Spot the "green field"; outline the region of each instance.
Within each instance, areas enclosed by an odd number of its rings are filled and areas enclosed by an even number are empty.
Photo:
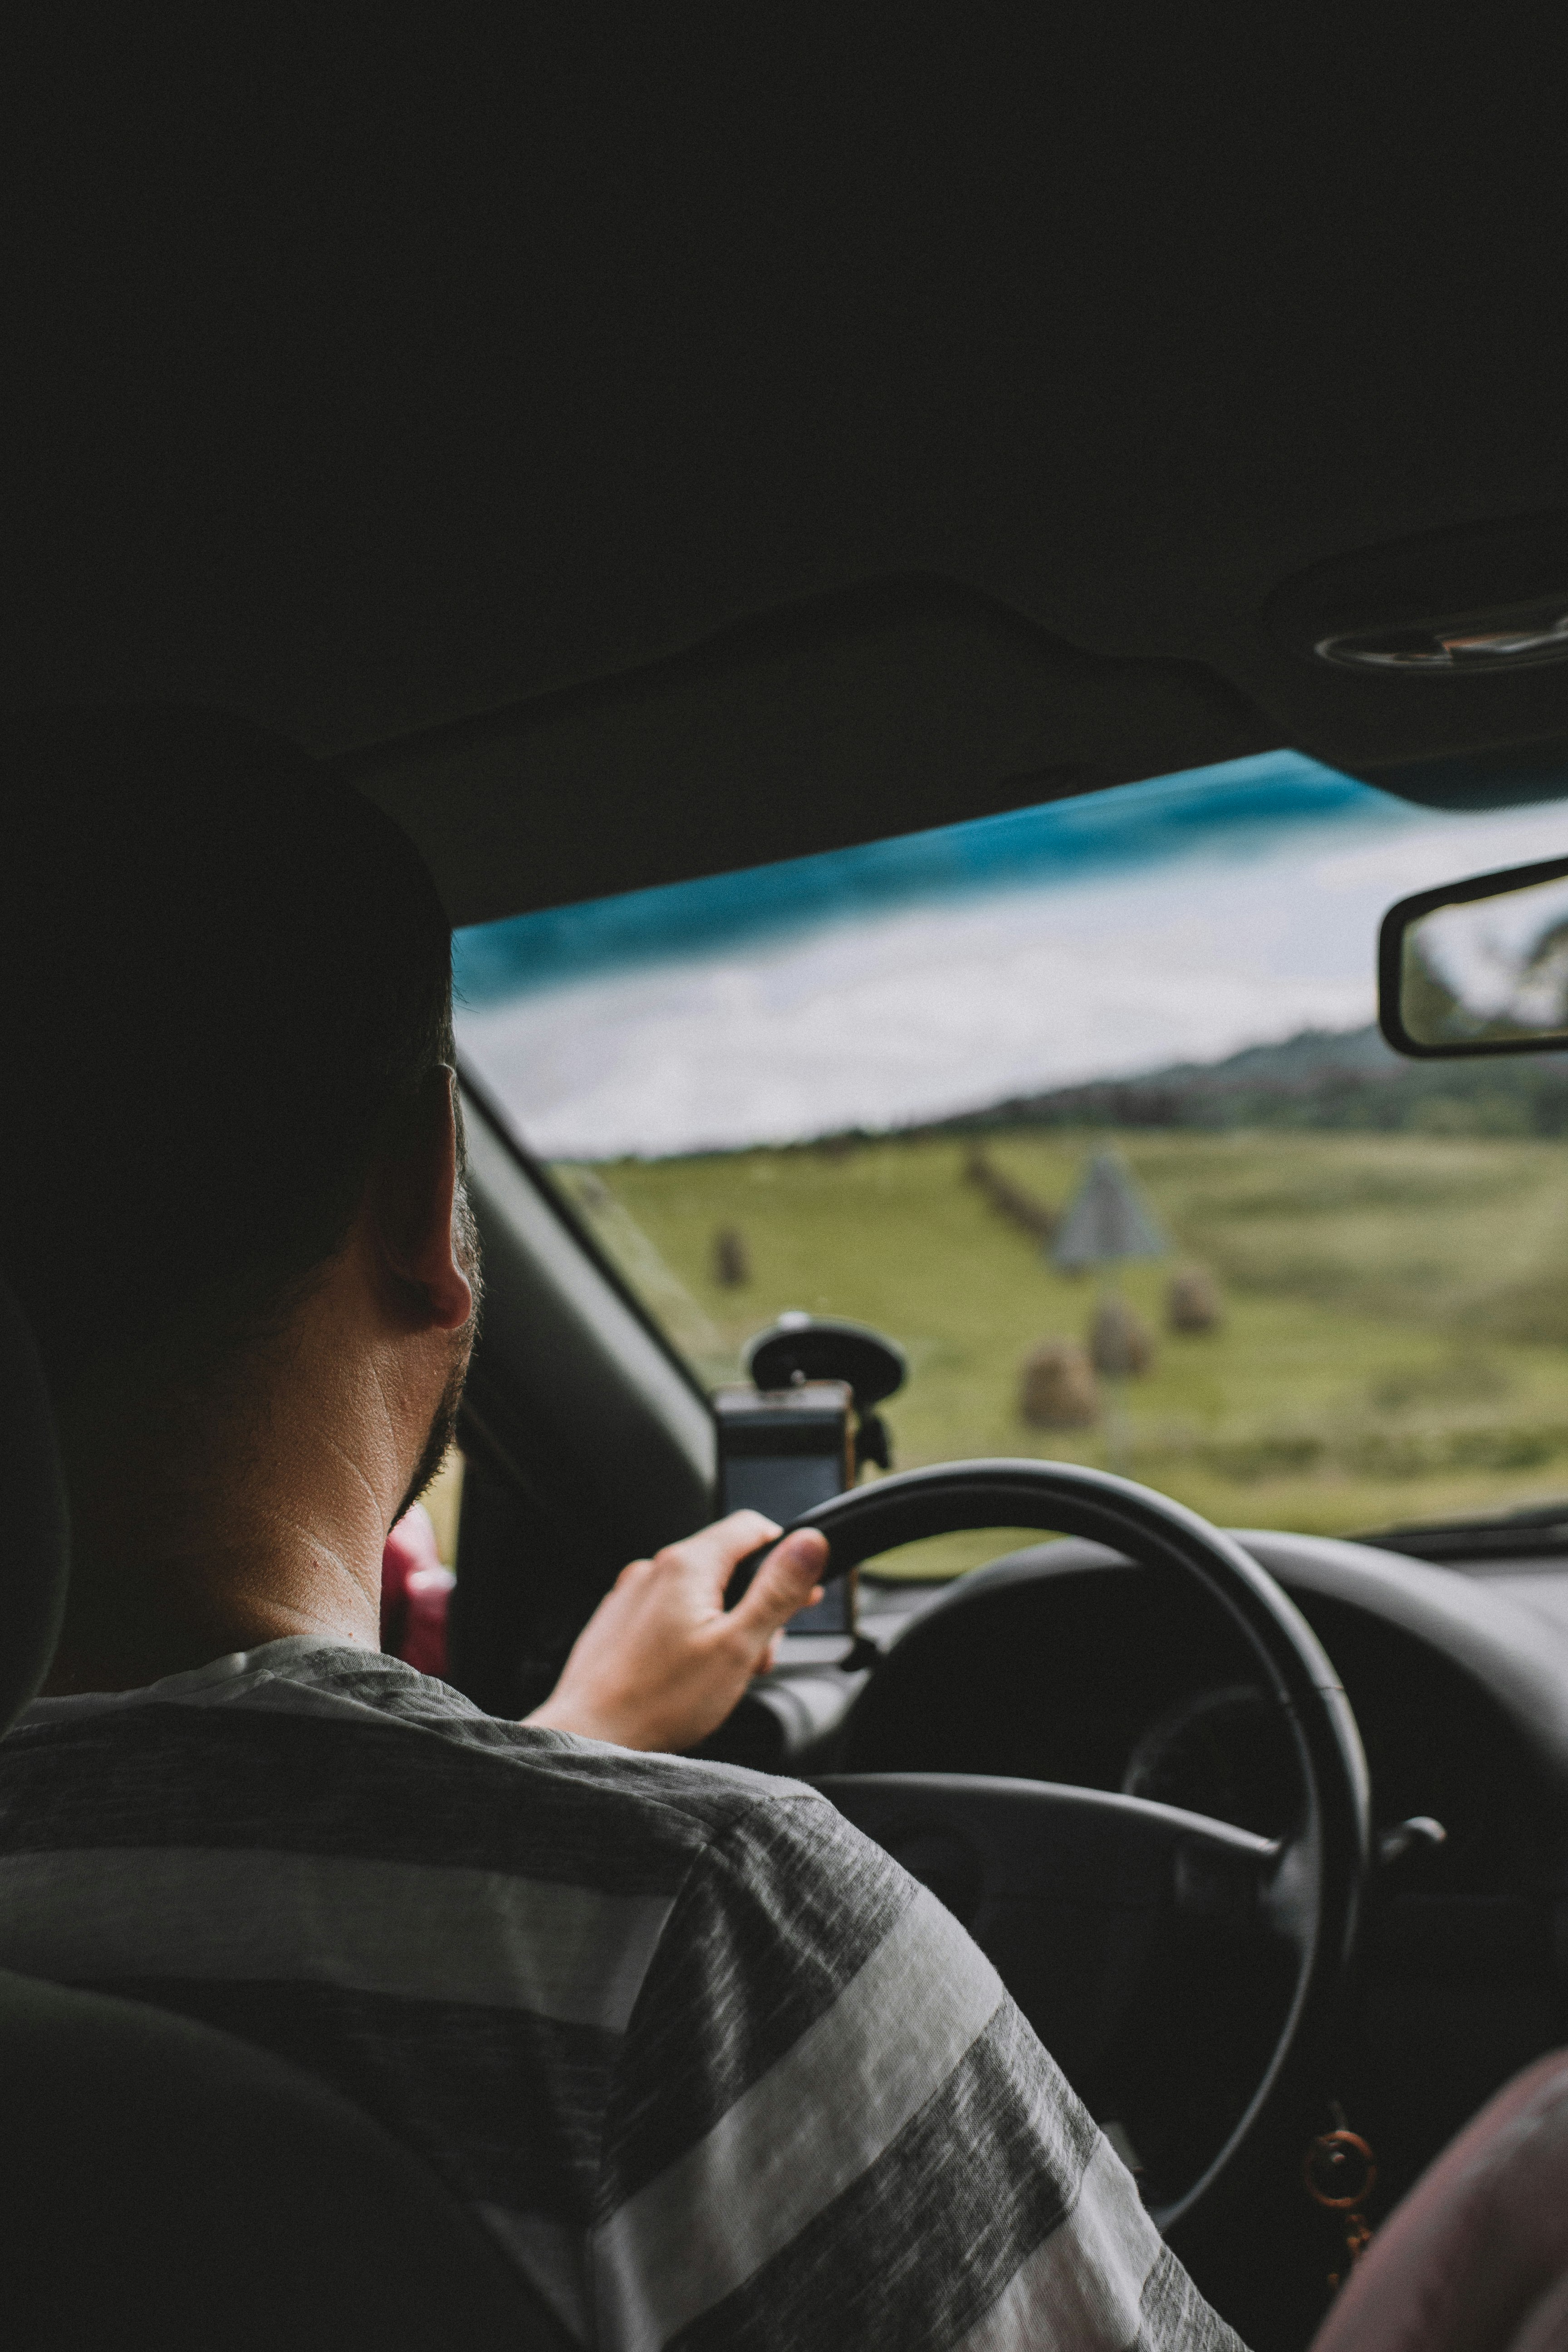
[[[962,1456],[1023,1454],[1119,1465],[1220,1522],[1342,1534],[1405,1518],[1524,1504],[1568,1493],[1568,1151],[1559,1141],[1377,1133],[1084,1133],[1008,1130],[984,1139],[993,1164],[1043,1202],[1060,1208],[1094,1149],[1119,1148],[1175,1246],[1171,1262],[1127,1268],[1123,1292],[1160,1335],[1156,1364],[1145,1378],[1120,1384],[1127,1432],[1031,1430],[1018,1412],[1019,1364],[1043,1337],[1084,1337],[1096,1296],[1091,1279],[1061,1276],[964,1175],[966,1142],[927,1137],[558,1170],[608,1247],[708,1381],[736,1378],[738,1346],[786,1307],[844,1314],[886,1328],[908,1349],[912,1377],[888,1412],[900,1467]],[[1163,1330],[1164,1286],[1179,1263],[1202,1263],[1220,1282],[1226,1311],[1217,1332],[1183,1337]],[[752,1275],[740,1288],[715,1281],[714,1234],[725,1224],[744,1236]],[[956,1538],[940,1555],[948,1566],[996,1547]]]

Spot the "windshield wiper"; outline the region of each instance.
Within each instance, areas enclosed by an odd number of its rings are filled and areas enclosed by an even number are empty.
[[[1568,1499],[1522,1507],[1504,1514],[1402,1524],[1357,1535],[1350,1539],[1428,1560],[1543,1558],[1568,1556]]]

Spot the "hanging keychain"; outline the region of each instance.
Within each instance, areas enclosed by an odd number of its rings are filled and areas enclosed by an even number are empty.
[[[1342,2217],[1346,2254],[1342,2269],[1330,2273],[1328,2285],[1336,2292],[1370,2245],[1373,2233],[1362,2208],[1369,2201],[1378,2178],[1373,2152],[1365,2139],[1347,2127],[1342,2108],[1335,2102],[1332,2109],[1339,2120],[1338,2127],[1310,2141],[1303,2158],[1302,2179],[1307,2194],[1320,2208]]]

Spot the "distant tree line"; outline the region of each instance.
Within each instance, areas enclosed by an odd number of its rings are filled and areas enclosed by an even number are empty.
[[[1098,1081],[1016,1097],[923,1130],[973,1135],[1019,1126],[1171,1129],[1317,1129],[1553,1137],[1568,1136],[1568,1053],[1417,1063],[1395,1055],[1372,1026],[1352,1033],[1305,1032],[1278,1045],[1250,1048],[1213,1065],[1179,1065],[1139,1077]]]
[[[1247,1048],[1216,1063],[1178,1065],[1131,1078],[1100,1080],[1008,1097],[983,1108],[896,1129],[847,1129],[766,1148],[838,1160],[865,1146],[895,1137],[954,1136],[974,1138],[1021,1126],[1226,1131],[1259,1129],[1338,1129],[1558,1138],[1568,1136],[1568,1053],[1489,1056],[1468,1060],[1412,1061],[1394,1054],[1373,1024],[1352,1032],[1304,1031],[1277,1045]],[[1027,1215],[1001,1195],[1016,1189],[981,1162],[965,1170],[1002,1213],[1025,1225],[1039,1206],[1029,1202]],[[744,1281],[727,1261],[721,1282]]]

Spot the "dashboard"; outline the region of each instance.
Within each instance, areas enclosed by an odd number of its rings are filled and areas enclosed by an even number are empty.
[[[1382,1856],[1368,1891],[1357,1992],[1324,2086],[1377,2146],[1387,2205],[1509,2074],[1568,2038],[1568,1565],[1539,1562],[1432,1565],[1360,1543],[1244,1530],[1239,1538],[1284,1587],[1318,1634],[1350,1697],[1367,1754]],[[775,1770],[968,1773],[1048,1780],[1153,1798],[1268,1835],[1289,1834],[1299,1806],[1290,1740],[1229,1620],[1195,1586],[1072,1538],[1015,1551],[936,1594],[868,1584],[864,1625],[886,1653],[871,1674],[845,1675],[802,1654],[777,1679],[773,1701],[795,1707],[798,1731]],[[1442,1825],[1442,1841],[1399,1835],[1414,1816]]]
[[[1288,1733],[1257,1687],[1249,1654],[1222,1611],[1193,1587],[1073,1538],[1009,1554],[909,1616],[885,1663],[847,1714],[837,1759],[842,1769],[933,1769],[1023,1775],[1156,1798],[1273,1836],[1291,1829],[1297,1802]],[[1447,1836],[1428,1864],[1434,1885],[1477,1898],[1568,1885],[1558,1867],[1568,1840],[1568,1622],[1521,1601],[1513,1581],[1489,1573],[1484,1582],[1361,1545],[1266,1532],[1241,1538],[1300,1607],[1342,1677],[1367,1750],[1377,1829],[1385,1832],[1414,1815],[1436,1819]],[[1568,1612],[1568,1570],[1524,1582]]]

